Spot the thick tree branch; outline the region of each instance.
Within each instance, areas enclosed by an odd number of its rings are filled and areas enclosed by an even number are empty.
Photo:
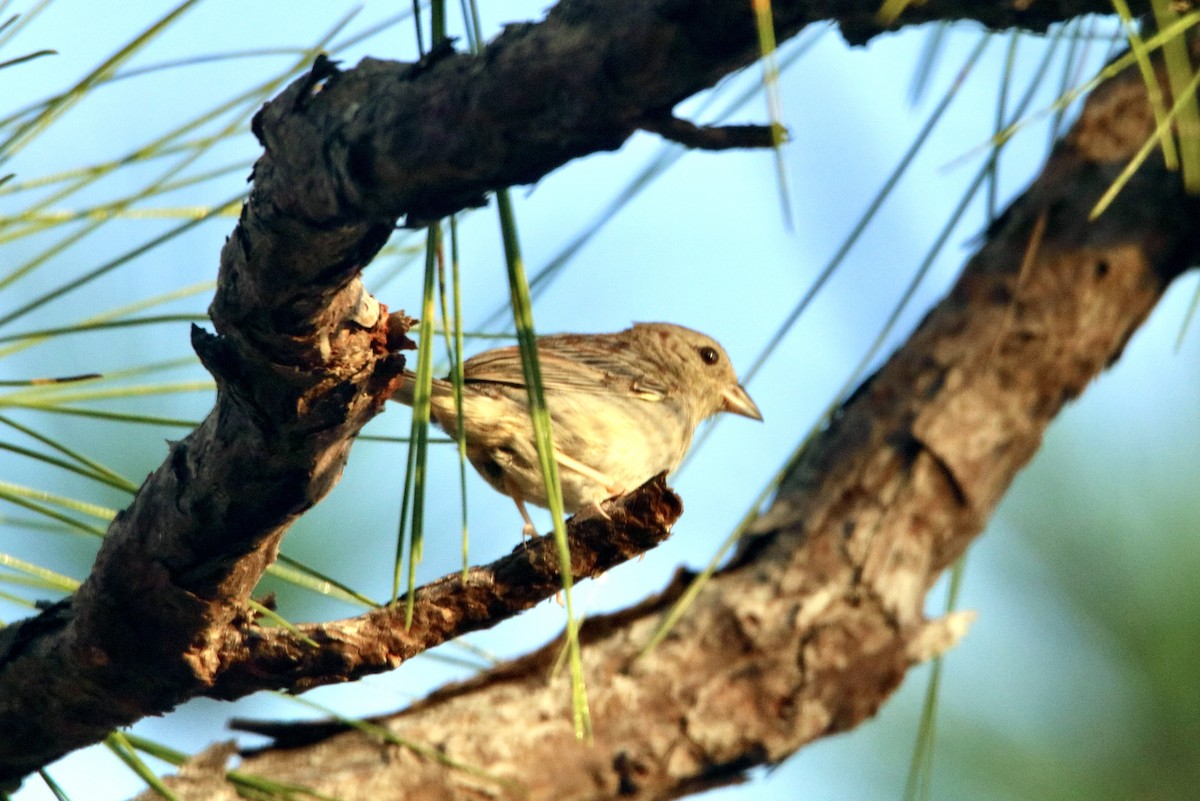
[[[959,618],[929,622],[923,615],[924,596],[941,571],[975,538],[1014,476],[1037,449],[1047,424],[1115,358],[1174,278],[1195,261],[1200,224],[1198,200],[1184,194],[1178,176],[1157,163],[1143,167],[1104,216],[1089,222],[1091,207],[1154,128],[1140,77],[1130,72],[1098,89],[1039,177],[997,222],[953,289],[882,369],[864,385],[793,465],[770,510],[758,520],[733,560],[704,591],[669,638],[646,656],[639,653],[684,582],[628,611],[589,622],[582,635],[596,735],[595,745],[579,744],[572,735],[564,676],[549,673],[559,643],[440,692],[401,713],[378,721],[402,739],[432,744],[452,760],[485,768],[499,780],[490,782],[351,731],[330,736],[328,725],[274,729],[289,747],[314,739],[304,750],[273,748],[244,760],[239,770],[347,799],[512,797],[526,799],[670,798],[741,779],[750,766],[776,763],[810,740],[849,728],[874,713],[913,663],[953,642],[964,622]],[[220,746],[173,782],[184,798],[234,799],[221,777]]]
[[[758,58],[758,38],[752,15],[744,3],[728,0],[567,0],[554,7],[542,24],[509,26],[480,59],[441,48],[417,66],[366,58],[356,69],[341,74],[327,64],[319,81],[299,81],[261,115],[258,128],[279,169],[306,179],[282,200],[294,216],[315,221],[404,218],[412,225],[482,203],[487,192],[510,185],[531,183],[577,156],[618,148],[634,132],[668,116],[676,104]],[[994,28],[1017,26],[1036,30],[1083,13],[1111,13],[1105,0],[1025,3],[934,2],[912,4],[900,21],[906,25],[932,20],[974,19]],[[778,38],[788,38],[810,23],[832,19],[851,41],[864,41],[882,32],[876,21],[877,0],[832,3],[778,0],[772,4]],[[320,154],[325,171],[312,171],[313,155]]]
[[[512,26],[479,57],[442,53],[417,66],[369,60],[341,73],[325,62],[266,106],[254,123],[266,151],[256,166],[252,194],[222,254],[218,291],[210,309],[216,334],[194,331],[193,345],[218,382],[218,404],[197,430],[177,444],[110,529],[91,575],[75,596],[0,633],[0,785],[144,715],[158,714],[199,693],[238,693],[247,683],[221,678],[260,633],[244,603],[290,524],[336,483],[356,432],[382,405],[402,364],[383,309],[363,290],[357,275],[385,242],[397,217],[418,222],[477,203],[494,187],[533,181],[578,155],[618,147],[644,120],[669,113],[675,104],[753,59],[757,40],[746,4],[737,0],[565,1],[542,24]],[[1029,4],[932,2],[914,6],[903,22],[969,13],[990,26],[1018,24],[1039,28],[1066,15],[1105,9],[1106,4],[1061,1]],[[828,10],[826,4],[776,1],[777,33],[783,39]],[[839,22],[852,40],[874,35],[875,0],[838,4]],[[291,676],[280,669],[280,681],[320,682],[317,675]],[[931,448],[949,469],[959,467],[950,454]]]

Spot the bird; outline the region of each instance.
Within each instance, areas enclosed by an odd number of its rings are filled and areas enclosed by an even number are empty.
[[[668,322],[637,323],[620,332],[597,334],[554,334],[536,338],[543,390],[550,419],[565,512],[603,513],[602,502],[630,492],[660,473],[672,473],[685,458],[697,425],[723,411],[761,421],[762,413],[739,381],[727,354],[717,340],[697,331]],[[514,501],[524,521],[523,539],[536,533],[525,503],[548,507],[547,494],[536,449],[521,354],[517,345],[484,351],[463,362],[462,419],[466,456],[487,483]],[[459,418],[451,380],[434,378],[431,389],[431,418],[457,440]],[[414,401],[415,375],[407,370],[392,399],[411,407]]]

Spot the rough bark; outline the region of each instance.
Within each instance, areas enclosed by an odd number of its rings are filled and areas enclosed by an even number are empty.
[[[89,579],[76,595],[0,633],[0,782],[11,780],[118,727],[201,694],[231,697],[266,687],[302,688],[386,668],[458,631],[491,623],[526,607],[537,592],[475,600],[440,584],[423,595],[428,619],[452,622],[426,639],[386,638],[394,613],[307,629],[338,656],[328,662],[254,621],[245,602],[289,525],[336,483],[354,435],[390,395],[405,341],[357,279],[400,217],[413,224],[479,202],[488,190],[536,179],[578,155],[616,147],[641,126],[669,134],[673,105],[753,59],[757,38],[743,2],[566,2],[538,25],[513,25],[478,58],[441,51],[417,66],[369,60],[344,73],[325,61],[262,109],[254,128],[265,148],[243,216],[222,251],[218,291],[211,307],[215,335],[194,331],[193,345],[218,382],[218,405],[197,430],[177,444],[111,528]],[[545,652],[422,705],[420,714],[475,714],[463,706],[491,691],[518,702],[511,715],[493,697],[495,730],[524,726],[484,744],[473,731],[421,738],[453,745],[464,761],[493,766],[521,758],[498,771],[529,782],[536,761],[581,791],[671,795],[726,780],[748,765],[777,759],[813,735],[849,726],[874,710],[930,636],[919,611],[924,588],[974,534],[1060,404],[1112,358],[1190,252],[1191,207],[1173,177],[1148,169],[1099,225],[1084,224],[1086,207],[1115,173],[1122,149],[1096,156],[1082,135],[1050,163],[1047,177],[1016,205],[955,291],[899,356],[856,398],[802,462],[754,538],[669,643],[631,667],[629,658],[663,599],[589,626],[587,652],[600,740],[586,751],[562,738],[562,691],[541,681]],[[984,24],[1033,26],[1105,7],[1104,3],[962,4]],[[661,486],[652,486],[623,506],[614,525],[642,519],[649,538],[615,555],[624,559],[665,533],[675,506]],[[829,11],[820,3],[775,2],[777,32],[785,38]],[[834,4],[848,39],[873,36],[875,2]],[[410,779],[453,790],[463,779],[398,753]],[[912,20],[964,15],[952,2],[914,6]],[[1144,122],[1144,102],[1135,81],[1128,117]],[[752,709],[772,736],[754,736],[743,713]],[[555,583],[526,559],[544,598]],[[1128,144],[1129,135],[1097,123],[1095,134]],[[787,654],[786,669],[758,659]],[[577,563],[582,575],[612,562]],[[514,747],[536,731],[546,739]],[[714,674],[723,684],[691,684]],[[700,657],[718,653],[717,668]]]
[[[1195,261],[1198,225],[1196,198],[1185,196],[1177,176],[1155,163],[1141,170],[1108,213],[1089,223],[1089,210],[1154,127],[1139,77],[1131,72],[1098,89],[1039,177],[997,222],[955,286],[899,351],[843,406],[831,423],[796,460],[770,509],[755,523],[732,562],[708,585],[666,641],[645,656],[640,651],[689,578],[681,575],[660,596],[584,627],[584,654],[596,733],[594,746],[573,740],[563,676],[547,679],[559,642],[468,682],[443,689],[406,711],[375,721],[400,738],[432,745],[449,759],[490,771],[490,781],[359,733],[299,725],[268,729],[282,744],[244,760],[238,770],[347,799],[503,797],[529,799],[671,798],[742,779],[750,766],[777,763],[811,740],[850,728],[875,713],[911,665],[953,644],[966,622],[962,616],[930,621],[923,616],[924,595],[940,573],[975,538],[1017,471],[1030,459],[1054,415],[1114,360],[1174,277]],[[220,776],[223,745],[171,782],[184,798],[233,799],[233,790]]]

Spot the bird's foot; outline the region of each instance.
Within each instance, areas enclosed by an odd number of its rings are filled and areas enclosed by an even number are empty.
[[[606,520],[611,520],[610,515],[603,509],[602,504],[605,501],[590,501],[579,509],[573,516],[580,521],[585,521],[591,519],[600,518]]]

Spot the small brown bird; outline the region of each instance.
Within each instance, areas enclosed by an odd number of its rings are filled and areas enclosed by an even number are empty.
[[[676,469],[688,450],[696,426],[723,410],[761,421],[760,411],[739,382],[725,351],[714,339],[686,327],[665,323],[639,323],[626,330],[609,334],[557,334],[537,339],[544,393],[551,418],[565,511],[572,513],[635,489],[659,473]],[[523,532],[531,537],[535,532],[524,502],[547,507],[547,495],[537,456],[520,353],[515,345],[483,352],[464,362],[463,412],[466,453],[473,466],[492,487],[514,500],[525,522]],[[458,423],[453,388],[449,380],[433,379],[430,416],[453,437]],[[392,399],[412,406],[414,386],[411,373]]]

